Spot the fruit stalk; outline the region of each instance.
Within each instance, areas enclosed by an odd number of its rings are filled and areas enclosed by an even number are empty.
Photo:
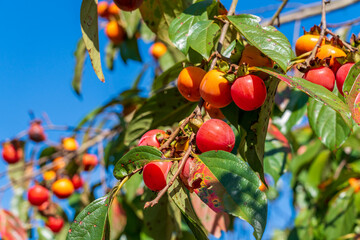
[[[166,193],[169,188],[173,183],[178,176],[179,176],[183,169],[185,165],[186,161],[190,155],[192,148],[192,142],[196,134],[192,133],[189,141],[190,145],[181,160],[178,168],[175,174],[174,175],[164,188],[160,191],[156,197],[156,198],[149,202],[146,202],[144,206],[144,210],[145,209],[149,207],[152,207],[158,203],[162,196]]]
[[[347,42],[340,39],[339,39],[343,44],[343,45],[351,51],[354,52],[358,51],[358,49],[352,46],[348,43]],[[330,34],[331,36],[336,37],[337,35],[327,28],[325,29],[326,33],[326,34]]]

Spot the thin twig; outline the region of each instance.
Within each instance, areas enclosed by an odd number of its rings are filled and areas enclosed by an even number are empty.
[[[158,203],[161,198],[167,191],[171,186],[175,180],[180,174],[185,165],[185,164],[187,160],[190,155],[192,149],[192,145],[191,143],[194,138],[195,134],[193,132],[191,136],[190,135],[190,140],[189,142],[190,144],[187,150],[181,160],[178,168],[175,174],[174,175],[164,188],[160,191],[156,197],[156,198],[149,202],[146,202],[144,206],[145,209],[149,207],[152,207]]]
[[[281,12],[287,4],[288,2],[288,0],[283,0],[282,4],[280,6],[277,10],[268,24],[269,25],[274,25],[276,18],[278,21],[278,26],[280,26],[280,21],[279,17]]]
[[[358,49],[352,46],[348,43],[347,42],[342,40],[339,38],[340,40],[346,48],[347,48],[351,51],[354,52],[358,51]],[[327,28],[326,31],[327,34],[329,34],[334,37],[338,37],[337,35]]]
[[[335,180],[339,178],[337,177],[339,177],[342,170],[345,166],[347,162],[346,159],[343,159],[340,163],[334,174],[333,179]]]
[[[330,24],[328,24],[328,27],[331,28],[337,28],[345,26],[350,26],[352,25],[360,22],[360,17],[356,18],[355,19],[340,23]]]
[[[326,0],[322,0],[322,10],[321,27],[321,32],[318,40],[310,55],[306,60],[305,63],[304,61],[305,66],[309,66],[310,61],[314,59],[321,44],[325,35],[326,29],[326,5],[327,1]]]

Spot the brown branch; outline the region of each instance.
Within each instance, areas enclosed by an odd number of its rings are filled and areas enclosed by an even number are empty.
[[[339,178],[337,177],[339,177],[342,170],[346,165],[347,164],[347,160],[345,159],[343,159],[340,163],[334,174],[333,179],[335,180]]]
[[[304,6],[292,11],[289,11],[283,14],[279,18],[279,20],[282,24],[292,22],[298,20],[304,19],[321,14],[322,12],[322,4],[318,2],[317,3],[313,3],[305,5]],[[347,7],[356,3],[360,2],[360,0],[332,0],[330,4],[327,7],[327,11],[328,13],[333,11]],[[263,26],[264,25],[268,25],[270,21],[270,19],[266,19],[262,21]]]
[[[282,11],[287,4],[288,2],[288,0],[283,0],[282,4],[280,6],[275,13],[272,18],[269,22],[268,25],[274,25],[275,20],[277,19],[278,21],[278,26],[280,26],[280,19],[279,19],[281,11]]]
[[[190,138],[190,144],[187,150],[182,158],[180,162],[180,164],[175,174],[174,175],[164,188],[160,191],[156,197],[156,198],[149,202],[146,202],[144,206],[144,209],[149,208],[147,207],[152,207],[158,203],[161,198],[167,191],[172,185],[175,180],[180,174],[185,165],[185,164],[187,160],[190,155],[192,149],[192,145],[191,143],[193,140],[195,135],[193,132]]]
[[[327,0],[322,0],[322,10],[321,27],[321,32],[318,40],[310,55],[305,61],[303,65],[308,66],[309,66],[310,61],[314,59],[321,44],[325,35],[326,29],[326,4],[328,3]]]
[[[352,25],[360,22],[360,17],[356,18],[355,19],[340,23],[332,24],[328,24],[328,27],[331,28],[337,28],[345,26],[350,26]]]
[[[351,51],[354,52],[358,51],[358,49],[352,46],[348,43],[347,42],[342,40],[339,37],[339,39],[343,44],[343,45]],[[326,29],[326,33],[329,34],[334,37],[338,37],[337,35],[330,30],[328,29]]]

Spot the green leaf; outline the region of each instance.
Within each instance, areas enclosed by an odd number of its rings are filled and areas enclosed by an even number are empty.
[[[287,161],[287,157],[290,150],[288,147],[284,146],[283,142],[271,137],[268,135],[267,139],[265,142],[264,168],[264,172],[271,175],[275,182],[276,183],[284,171],[286,162]]]
[[[120,55],[123,61],[124,61],[126,64],[129,59],[134,60],[140,62],[142,61],[141,58],[139,51],[137,40],[137,39],[138,38],[134,37],[130,39],[127,39],[120,44]]]
[[[125,194],[126,200],[131,203],[136,196],[137,192],[138,191],[143,180],[143,179],[142,175],[138,174],[134,174],[136,175],[131,176],[131,178],[124,184],[123,189],[125,192]]]
[[[175,226],[179,224],[177,217],[181,217],[180,212],[173,215],[173,211],[171,208],[169,200],[167,196],[168,195],[164,195],[154,207],[146,208],[143,213],[144,215],[144,224],[146,227],[145,233],[154,239],[163,240],[170,239],[173,232],[181,226]],[[156,196],[158,194],[153,192],[148,189],[147,188],[144,193],[144,201],[152,201]]]
[[[329,91],[325,88],[319,85],[313,83],[301,78],[293,77],[288,76],[271,71],[263,68],[255,67],[251,67],[251,69],[264,72],[281,80],[288,84],[290,86],[298,89],[305,93],[311,97],[318,101],[326,104],[340,114],[346,124],[351,128],[353,124],[352,124],[350,111],[347,105],[333,93]]]
[[[241,14],[234,16],[226,16],[229,20],[248,41],[254,46],[280,66],[280,67],[285,73],[287,70],[287,68],[290,61],[294,56],[291,46],[287,38],[279,31],[275,27],[271,26],[262,27],[259,23],[260,22],[260,18],[256,16],[247,14]]]
[[[351,111],[352,115],[353,118],[358,125],[360,125],[360,107],[359,103],[360,97],[359,99],[360,79],[360,64],[359,62],[352,66],[346,78],[343,86],[344,92],[345,100]]]
[[[254,227],[254,235],[256,239],[261,239],[265,229],[267,216],[267,201],[265,193],[259,191],[260,181],[258,177],[243,160],[230,153],[223,151],[209,151],[198,156],[199,167],[196,171],[195,177],[200,175],[203,181],[200,188],[194,190],[203,201],[211,208],[216,211],[224,211],[237,217],[244,219]],[[200,167],[202,163],[206,165],[205,169]]]
[[[280,131],[284,133],[285,134],[291,131],[292,127],[294,126],[303,118],[307,108],[308,96],[302,92],[293,90],[290,95],[289,102],[284,111],[281,117],[278,117],[272,118],[272,122],[279,127]]]
[[[78,42],[76,50],[74,53],[76,60],[74,77],[72,82],[72,86],[76,93],[79,95],[81,94],[81,88],[82,76],[84,65],[84,64],[86,57],[86,49],[85,44],[83,38],[81,38]]]
[[[114,176],[118,179],[121,179],[133,172],[133,171],[142,167],[151,161],[156,160],[161,160],[162,152],[161,152],[157,149],[151,146],[140,146],[132,149],[127,153],[117,162],[113,171]]]
[[[140,16],[140,12],[137,8],[136,10],[130,12],[126,11],[121,11],[120,17],[121,19],[127,34],[128,39],[129,38],[133,38],[138,30],[140,24],[141,14]]]
[[[213,4],[213,0],[206,0],[194,4],[189,7],[178,17],[173,20],[169,28],[169,35],[170,39],[175,46],[186,55],[189,49],[188,37],[190,36],[190,30],[197,22],[201,21],[208,20],[208,15],[207,11],[208,7]]]
[[[242,52],[244,48],[244,46],[239,40],[236,40],[232,41],[228,47],[229,48],[226,48],[222,54],[225,57],[230,58],[231,62],[237,64],[238,64],[241,58]]]
[[[311,127],[315,133],[320,139],[323,144],[328,148],[332,150],[338,149],[345,141],[349,137],[351,130],[346,124],[340,114],[328,106],[324,104],[313,99],[310,99],[308,107],[308,114],[309,122]]]
[[[80,16],[82,35],[83,33],[83,38],[86,48],[88,51],[91,61],[94,70],[99,79],[103,82],[105,81],[101,65],[101,61],[99,47],[98,24],[97,4],[97,0],[83,0],[81,6]]]
[[[360,62],[356,62],[351,68],[344,82],[343,87],[343,91],[346,102],[348,102],[350,97],[351,97],[350,94],[355,82],[359,82],[360,66]]]
[[[100,198],[96,200],[91,203],[78,214],[74,221],[71,225],[66,239],[70,240],[75,239],[103,239],[106,220],[108,217],[108,211],[110,200],[109,194],[105,196]]]
[[[354,197],[353,189],[349,188],[348,190],[337,195],[335,199],[331,203],[328,209],[328,211],[325,217],[325,231],[326,239],[332,240],[334,239],[338,239],[339,237],[353,232],[356,219],[356,209],[354,203]]]
[[[324,150],[317,154],[316,158],[315,158],[310,167],[307,176],[306,184],[314,188],[315,188],[316,191],[318,186],[322,181],[323,180],[324,168],[326,167],[329,160],[329,157],[331,153],[329,150]]]
[[[196,214],[193,208],[188,195],[187,196],[187,191],[183,183],[177,178],[168,190],[168,194],[170,199],[180,210],[186,221],[186,222],[193,233],[198,240],[208,240],[207,234],[208,235],[207,231],[202,224],[200,220]],[[177,169],[178,163],[174,162],[172,167],[168,174],[167,181],[169,181],[174,175]]]
[[[113,42],[109,41],[109,42],[106,47],[105,52],[106,53],[105,58],[106,65],[109,70],[113,70],[114,68],[114,60],[119,50]]]
[[[146,24],[157,36],[161,40],[170,44],[172,43],[169,39],[168,31],[171,21],[182,13],[185,9],[191,5],[192,0],[144,0],[143,4],[140,6],[140,10],[143,20]]]
[[[141,39],[145,41],[143,42],[150,43],[148,42],[153,42],[155,39],[155,35],[145,23],[141,22],[140,30],[138,31],[140,31]]]
[[[219,33],[220,28],[214,21],[210,20],[203,20],[205,21],[200,21],[196,23],[190,28],[188,36],[188,45],[194,50],[201,54],[205,59],[209,58],[212,51],[219,35],[218,33]]]
[[[21,188],[16,188],[12,189],[12,190],[14,194],[10,202],[11,209],[9,210],[24,223],[28,221],[28,213],[30,206],[30,202],[23,198],[23,196],[25,191]]]
[[[54,239],[54,235],[52,231],[49,228],[45,227],[39,227],[37,228],[38,236],[38,240],[43,240]]]
[[[133,118],[126,129],[125,138],[125,144],[128,145],[129,144],[141,136],[150,129],[156,128],[160,126],[167,126],[179,121],[183,119],[189,115],[194,109],[197,104],[193,102],[189,102],[178,92],[177,88],[171,88],[158,93],[146,101],[136,112]]]
[[[182,61],[175,64],[160,75],[161,76],[156,77],[153,83],[152,87],[152,91],[155,91],[165,86],[171,82],[177,79],[178,76],[183,69],[183,63],[186,61]]]

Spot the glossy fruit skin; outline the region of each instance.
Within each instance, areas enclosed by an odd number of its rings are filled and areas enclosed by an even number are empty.
[[[151,46],[149,52],[150,50],[150,54],[156,59],[158,59],[162,56],[167,52],[167,48],[164,44],[160,42],[157,42],[155,43]]]
[[[146,164],[143,169],[143,177],[145,185],[151,190],[154,191],[159,191],[163,189],[166,185],[166,181],[167,175],[171,167],[172,163],[173,162],[151,162],[147,164]]]
[[[243,50],[242,55],[240,60],[239,65],[242,64],[246,63],[247,64],[251,67],[254,66],[263,67],[267,67],[272,68],[274,64],[272,60],[265,55],[258,49],[255,47],[251,45],[246,45],[244,49]]]
[[[104,1],[100,2],[99,1],[97,8],[98,15],[103,18],[108,18],[109,16],[108,8],[109,6],[108,2]]]
[[[74,191],[74,187],[72,183],[69,179],[67,179],[63,178],[65,179],[60,179],[56,181],[52,184],[52,190],[53,192],[58,198],[63,199],[64,199],[70,196]]]
[[[40,121],[36,121],[32,122],[28,131],[29,138],[33,141],[36,142],[41,142],[45,140],[46,138],[46,136],[44,132],[44,128],[42,126]]]
[[[20,148],[16,149],[14,145],[12,143],[8,142],[9,143],[4,143],[2,152],[2,156],[5,161],[10,164],[13,164],[18,162],[23,156],[23,150]]]
[[[119,44],[120,43],[124,40],[125,36],[125,32],[123,28],[117,21],[113,20],[114,21],[111,21],[107,24],[105,29],[105,33],[110,40],[115,44]]]
[[[225,117],[222,113],[220,109],[218,108],[213,107],[210,103],[206,102],[205,101],[204,106],[205,110],[207,111],[211,118],[218,119],[225,119]]]
[[[49,191],[45,187],[36,184],[36,185],[32,187],[28,190],[28,194],[27,195],[29,203],[35,206],[39,206],[43,204],[44,202],[48,201],[49,197]]]
[[[98,159],[97,155],[93,154],[87,154],[87,153],[83,155],[82,162],[85,171],[89,171],[93,169],[98,163]]]
[[[305,79],[311,82],[322,86],[326,88],[330,91],[333,91],[335,83],[335,76],[333,72],[330,68],[324,67],[318,67],[320,68],[311,69],[305,73],[304,78]]]
[[[313,50],[313,49],[316,45],[320,35],[306,34],[297,39],[296,43],[295,44],[295,51],[297,56],[299,56],[305,53]],[[321,45],[325,44],[325,40],[324,38]]]
[[[62,142],[63,142],[63,148],[68,151],[73,151],[77,150],[79,146],[77,142],[74,138],[68,137],[70,138],[64,138]]]
[[[206,73],[206,71],[198,67],[188,66],[190,67],[187,67],[181,71],[178,77],[177,84],[178,89],[182,96],[188,100],[188,101],[195,102],[199,101],[201,97],[200,94],[199,90],[201,82]]]
[[[75,190],[76,190],[82,187],[83,185],[83,179],[77,174],[76,174],[72,177],[71,181],[73,185]]]
[[[120,13],[120,9],[118,7],[115,3],[111,3],[108,8],[108,11],[110,15],[114,16],[119,14]]]
[[[241,109],[247,111],[251,111],[261,107],[265,100],[267,95],[267,91],[264,82],[260,77],[251,74],[240,77],[236,79],[231,87],[231,96],[236,105]]]
[[[231,152],[234,147],[235,141],[235,136],[233,131],[229,125],[222,120],[214,119],[210,119],[203,124],[198,131],[196,135],[196,144],[198,148],[201,152],[205,152],[213,150],[221,150]]]
[[[319,59],[323,59],[326,58],[331,57],[329,65],[332,68],[336,68],[336,70],[340,67],[336,65],[340,65],[336,60],[335,58],[338,57],[346,57],[346,56],[345,52],[340,49],[330,45],[322,45],[319,49],[316,55]],[[335,70],[334,72],[336,72]]]
[[[54,159],[53,162],[53,170],[56,171],[57,171],[64,168],[66,165],[65,161],[64,161],[63,157],[58,157]]]
[[[200,94],[203,99],[214,107],[218,108],[222,108],[228,105],[232,102],[231,93],[231,84],[223,77],[224,73],[220,71],[216,70],[210,70],[204,77],[200,85]]]
[[[52,170],[50,170],[43,173],[43,179],[46,181],[50,181],[54,180],[56,176],[56,172]]]
[[[167,134],[165,132],[165,131],[158,129],[154,129],[147,132],[143,135],[139,141],[138,146],[152,146],[158,148],[160,147],[160,144],[158,140],[157,141],[157,136],[158,134],[163,135]]]
[[[338,89],[342,96],[343,95],[344,97],[343,89],[343,85],[348,74],[350,70],[350,68],[356,63],[350,63],[350,62],[341,66],[336,73],[336,84]]]
[[[52,232],[56,233],[60,232],[64,224],[64,220],[60,217],[56,217],[50,216],[47,220],[45,225],[52,230]]]
[[[143,0],[114,0],[114,2],[121,10],[128,11],[133,11],[140,7],[143,2]]]

